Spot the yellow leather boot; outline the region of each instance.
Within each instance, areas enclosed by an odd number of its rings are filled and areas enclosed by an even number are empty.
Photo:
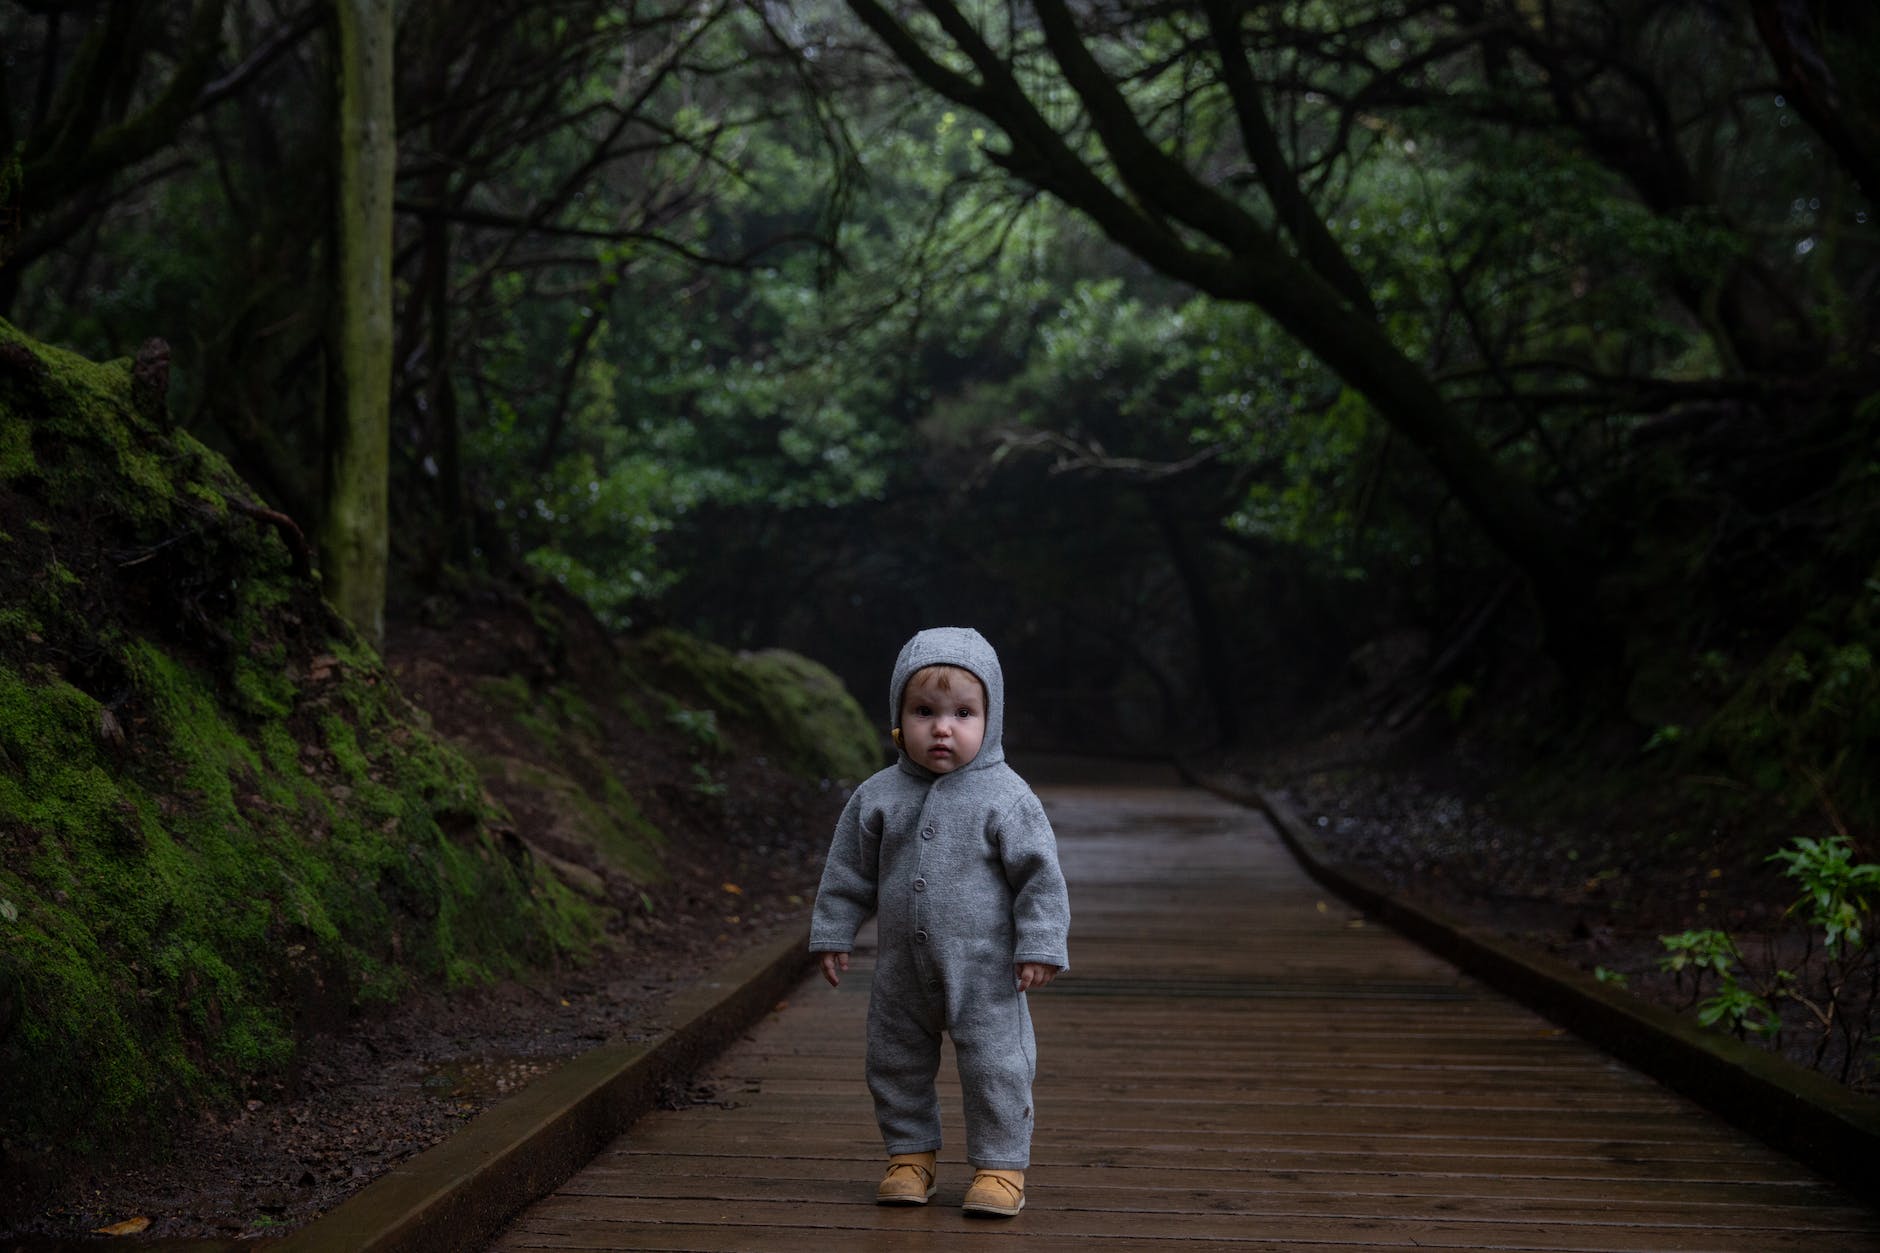
[[[878,1205],[897,1206],[925,1205],[934,1194],[937,1186],[935,1170],[936,1153],[930,1152],[892,1155],[886,1172],[877,1190]]]
[[[973,1181],[964,1198],[963,1211],[969,1215],[1010,1217],[1018,1214],[1025,1204],[1024,1171],[976,1168]]]

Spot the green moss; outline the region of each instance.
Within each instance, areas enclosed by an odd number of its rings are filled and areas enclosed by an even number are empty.
[[[485,774],[540,794],[545,812],[568,816],[574,827],[564,834],[595,849],[608,864],[640,884],[656,883],[665,878],[661,854],[666,843],[663,834],[644,816],[626,787],[610,774],[603,774],[598,787],[591,791],[568,774],[533,762],[513,757],[485,757],[478,763]]]
[[[234,688],[243,709],[249,713],[284,717],[291,713],[296,689],[292,680],[278,668],[270,668],[263,665],[245,664],[238,667],[235,675]]]
[[[129,405],[130,383],[128,361],[100,365],[58,348],[32,342],[10,326],[0,322],[0,342],[24,346],[38,358],[47,372],[35,389],[44,397],[40,412],[34,415],[40,442],[57,438],[95,455],[63,458],[49,468],[42,464],[41,471],[58,493],[97,491],[96,500],[130,517],[145,518],[168,510],[175,502],[177,491],[174,474],[142,436],[143,425]],[[9,406],[10,413],[0,417],[0,428],[26,416]],[[213,456],[185,436],[175,437],[203,454]]]
[[[695,707],[715,711],[714,731],[730,730],[733,751],[763,751],[789,770],[805,777],[859,780],[874,772],[885,761],[880,734],[836,677],[818,662],[781,649],[741,655],[675,631],[652,632],[638,644],[668,684]]]
[[[763,706],[779,729],[788,729],[800,772],[859,782],[885,764],[881,734],[831,671],[806,657],[783,650],[767,650],[741,658],[750,679],[763,694]]]
[[[22,418],[15,416],[0,420],[0,482],[10,481],[36,472],[37,466],[32,449],[30,428]]]
[[[754,706],[759,697],[739,663],[736,653],[692,636],[674,630],[657,630],[644,637],[638,644],[655,662],[669,683],[682,689],[680,694],[694,693],[702,698],[695,704],[715,710],[728,719],[748,720],[759,712]]]
[[[359,744],[353,723],[336,714],[330,713],[320,719],[326,745],[344,776],[353,783],[364,783],[367,778],[368,764]]]
[[[480,695],[492,704],[515,713],[521,713],[533,707],[533,694],[526,680],[518,675],[505,676],[481,676],[475,682],[475,686]]]
[[[566,684],[555,684],[547,692],[547,702],[552,707],[557,718],[559,727],[564,733],[572,732],[596,738],[602,734],[600,719],[591,704],[574,688]]]
[[[40,620],[26,610],[14,607],[0,608],[0,633],[20,637],[36,634],[43,629]]]
[[[300,746],[282,722],[271,722],[261,727],[256,736],[257,741],[271,773],[290,779],[298,769],[300,756]]]
[[[228,510],[227,500],[224,494],[208,484],[197,482],[191,482],[185,486],[185,492],[192,499],[201,502],[218,514],[226,514]]]
[[[9,667],[0,664],[0,755],[10,768],[0,776],[0,812],[34,828],[56,834],[82,834],[102,825],[118,793],[98,761],[96,737],[100,706],[96,700],[43,672],[32,682]]]

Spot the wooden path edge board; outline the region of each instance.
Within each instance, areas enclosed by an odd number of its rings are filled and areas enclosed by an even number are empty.
[[[1301,816],[1277,794],[1183,765],[1182,774],[1192,782],[1237,803],[1265,811],[1294,857],[1314,880],[1364,912],[1607,1053],[1873,1202],[1880,1154],[1880,1100],[1852,1092],[1819,1073],[1718,1032],[1704,1030],[1668,1011],[1601,983],[1567,963],[1466,926],[1434,909],[1405,901],[1374,876],[1333,861]]]
[[[658,1102],[663,1086],[689,1076],[791,994],[813,965],[806,923],[714,970],[669,1002],[664,1016],[671,1025],[644,1043],[605,1045],[578,1056],[475,1118],[463,1130],[397,1167],[312,1222],[278,1241],[250,1242],[243,1247],[278,1253],[422,1253],[482,1247],[525,1207],[556,1189]]]

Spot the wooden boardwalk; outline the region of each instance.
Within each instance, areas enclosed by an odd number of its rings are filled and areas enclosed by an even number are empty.
[[[703,1075],[690,1106],[652,1114],[500,1236],[495,1250],[950,1250],[985,1245],[1026,1250],[1310,1247],[1592,1250],[1880,1250],[1880,1213],[1695,1106],[1619,1065],[1324,895],[1295,865],[1261,817],[1193,789],[1133,787],[1040,788],[1057,829],[1073,902],[1072,973],[1031,998],[1041,1052],[1028,1209],[1015,1220],[964,1220],[957,1207],[967,1179],[950,1051],[941,1075],[947,1134],[938,1197],[927,1209],[881,1209],[871,1202],[882,1156],[860,1067],[869,952],[838,991],[810,982]]]

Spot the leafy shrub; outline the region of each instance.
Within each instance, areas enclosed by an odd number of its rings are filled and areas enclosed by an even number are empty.
[[[1851,839],[1840,833],[1820,839],[1802,837],[1769,857],[1800,883],[1803,893],[1787,913],[1807,923],[1789,967],[1778,961],[1774,943],[1766,947],[1766,959],[1751,970],[1736,940],[1723,930],[1693,930],[1659,937],[1665,952],[1659,966],[1689,990],[1699,1023],[1728,1030],[1742,1039],[1759,1038],[1780,1049],[1791,1030],[1802,1032],[1801,1050],[1815,1068],[1832,1070],[1842,1082],[1858,1087],[1871,1078],[1872,1060],[1876,1012],[1880,1007],[1880,950],[1874,943],[1874,901],[1880,898],[1880,864],[1856,862]]]

